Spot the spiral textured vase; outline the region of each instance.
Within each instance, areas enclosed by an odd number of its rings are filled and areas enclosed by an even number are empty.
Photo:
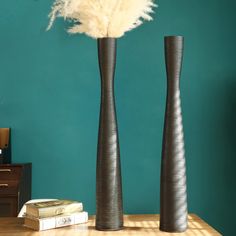
[[[116,38],[102,38],[98,40],[98,52],[99,64],[101,79],[101,97],[100,118],[98,139],[97,160],[96,185],[96,230],[119,230],[123,228],[123,217],[122,192],[120,158],[117,123],[116,114],[114,92],[114,76],[116,60]]]
[[[184,232],[187,228],[187,204],[186,181],[185,153],[184,146],[183,128],[182,121],[181,106],[179,82],[181,70],[183,51],[183,36],[167,36],[165,39],[165,57],[167,76],[167,95],[165,119],[163,139],[162,156],[161,172],[160,217],[160,230],[168,232]]]

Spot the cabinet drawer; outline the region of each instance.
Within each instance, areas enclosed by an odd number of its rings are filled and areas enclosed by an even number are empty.
[[[16,217],[18,212],[18,198],[16,197],[0,197],[0,217]]]
[[[21,175],[22,167],[18,167],[17,166],[13,167],[0,167],[0,181],[3,180],[19,180]]]
[[[1,181],[0,179],[0,196],[7,195],[17,195],[18,193],[18,182],[5,181]]]

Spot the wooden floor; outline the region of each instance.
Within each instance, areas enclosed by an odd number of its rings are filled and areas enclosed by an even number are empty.
[[[111,232],[96,231],[94,226],[95,222],[95,216],[90,216],[88,224],[77,225],[55,229],[44,231],[38,232],[27,228],[23,226],[24,220],[23,218],[0,218],[0,236],[64,236],[87,236],[118,235],[122,235],[126,236],[131,235],[143,236],[147,235],[148,236],[169,235],[173,236],[178,235],[183,235],[193,236],[197,235],[202,236],[209,236],[222,235],[219,233],[206,223],[197,216],[191,213],[188,218],[188,230],[184,233],[167,233],[159,231],[159,215],[124,215],[124,230]]]

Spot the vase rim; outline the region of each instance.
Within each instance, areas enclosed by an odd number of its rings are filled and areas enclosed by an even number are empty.
[[[165,36],[165,38],[184,38],[184,36],[178,35],[172,35],[168,36]]]
[[[100,40],[107,39],[105,40],[110,39],[118,39],[114,37],[103,37],[101,38],[97,38],[97,40]]]

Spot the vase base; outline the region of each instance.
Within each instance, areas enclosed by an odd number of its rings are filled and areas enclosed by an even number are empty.
[[[175,233],[179,233],[184,232],[186,231],[188,227],[184,225],[185,226],[177,226],[173,227],[173,225],[168,225],[164,224],[166,225],[160,225],[160,228],[159,229],[164,232]]]
[[[124,227],[122,226],[120,227],[110,228],[99,226],[95,226],[95,229],[99,231],[119,231],[124,229]]]

